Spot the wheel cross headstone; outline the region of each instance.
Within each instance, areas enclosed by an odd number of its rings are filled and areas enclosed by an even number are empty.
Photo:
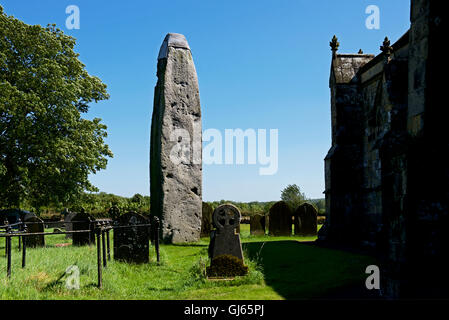
[[[241,215],[237,207],[229,204],[218,206],[213,213],[213,223],[216,230],[213,231],[211,235],[211,240],[209,250],[209,254],[212,259],[217,256],[222,255],[232,255],[243,260],[242,248],[239,234],[237,231],[240,224]]]

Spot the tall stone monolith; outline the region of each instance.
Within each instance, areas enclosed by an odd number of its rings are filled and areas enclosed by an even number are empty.
[[[155,90],[151,132],[150,169],[151,214],[161,217],[161,235],[164,242],[173,243],[194,242],[200,240],[202,208],[202,156],[201,113],[198,81],[195,67],[189,46],[184,36],[180,34],[170,33],[165,37],[159,52],[157,70],[158,81]]]

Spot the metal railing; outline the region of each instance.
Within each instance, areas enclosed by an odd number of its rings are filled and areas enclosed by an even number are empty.
[[[91,242],[90,235],[93,231],[96,237],[97,255],[97,285],[100,290],[103,286],[102,274],[103,268],[107,268],[107,263],[111,260],[110,245],[110,231],[114,229],[144,227],[149,227],[154,226],[154,239],[149,239],[154,241],[155,249],[158,265],[160,261],[159,242],[159,229],[160,225],[159,220],[156,216],[153,224],[142,224],[122,225],[120,226],[112,224],[112,220],[79,221],[64,222],[67,223],[85,223],[89,222],[89,230],[60,231],[56,232],[28,232],[28,225],[35,224],[44,224],[44,222],[27,222],[19,221],[13,224],[8,224],[7,219],[0,228],[5,230],[4,233],[0,233],[0,238],[5,238],[5,253],[7,260],[7,277],[10,278],[12,266],[11,259],[12,252],[11,248],[12,238],[18,237],[19,241],[19,251],[22,251],[22,268],[26,267],[27,242],[25,241],[25,237],[38,236],[46,236],[66,234],[70,234],[89,233],[89,245]],[[17,226],[17,230],[12,229]]]

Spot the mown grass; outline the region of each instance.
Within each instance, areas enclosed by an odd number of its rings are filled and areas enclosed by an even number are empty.
[[[96,286],[97,276],[96,247],[55,247],[56,244],[71,243],[62,235],[54,235],[46,237],[46,248],[28,249],[26,269],[21,269],[21,254],[17,249],[17,239],[13,240],[12,263],[12,275],[10,279],[6,279],[6,262],[4,248],[4,240],[0,238],[0,299],[167,299],[256,299],[260,300],[277,299],[295,299],[323,297],[337,289],[360,284],[365,276],[364,272],[367,265],[374,263],[372,258],[335,250],[325,249],[301,242],[314,240],[314,238],[255,236],[249,236],[249,225],[242,225],[241,235],[245,256],[245,262],[249,267],[249,275],[229,281],[209,281],[204,276],[204,269],[208,261],[207,253],[208,239],[203,237],[199,243],[180,245],[161,245],[161,262],[159,266],[155,261],[154,247],[150,248],[151,264],[135,265],[111,260],[103,271],[103,289],[99,290]],[[66,268],[71,265],[77,265],[80,271],[80,290],[66,290],[64,275]]]

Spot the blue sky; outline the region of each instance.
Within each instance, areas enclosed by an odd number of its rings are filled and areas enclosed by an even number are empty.
[[[106,170],[91,176],[91,181],[102,191],[131,197],[134,193],[149,194],[149,139],[158,50],[166,34],[172,32],[184,34],[190,45],[198,74],[202,109],[203,129],[214,128],[221,130],[224,137],[224,129],[279,129],[279,169],[276,175],[259,176],[259,165],[203,165],[203,199],[209,201],[225,199],[239,201],[264,201],[279,200],[281,189],[290,184],[298,184],[309,198],[322,198],[324,189],[324,158],[330,146],[330,112],[328,84],[331,54],[329,42],[335,33],[340,41],[340,52],[355,53],[361,48],[366,53],[379,53],[379,47],[386,35],[394,42],[409,28],[409,0],[381,0],[251,1],[235,0],[217,1],[166,1],[42,0],[38,1],[12,0],[0,0],[5,12],[31,24],[55,23],[68,34],[77,38],[77,51],[90,74],[100,77],[107,84],[111,99],[92,105],[87,118],[100,117],[109,128],[107,141],[114,155]],[[370,30],[365,27],[365,7],[376,4],[380,9],[380,30]],[[77,5],[80,10],[80,30],[67,30],[65,26],[67,5]]]

